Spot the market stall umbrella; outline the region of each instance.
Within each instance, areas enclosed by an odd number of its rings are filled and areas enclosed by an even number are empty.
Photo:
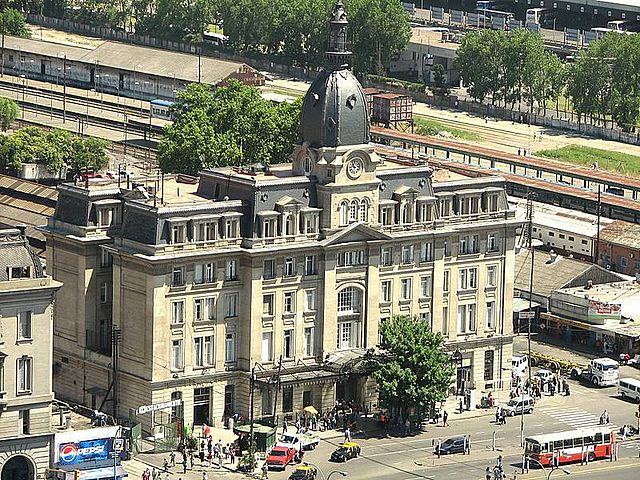
[[[314,415],[318,414],[318,412],[316,408],[310,405],[303,408],[304,411],[312,415]]]

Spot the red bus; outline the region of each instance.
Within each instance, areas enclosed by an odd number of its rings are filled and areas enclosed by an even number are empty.
[[[546,466],[553,464],[558,465],[564,463],[584,460],[591,461],[602,458],[606,458],[613,454],[615,435],[610,427],[603,426],[533,436],[525,438],[525,455],[537,461]]]

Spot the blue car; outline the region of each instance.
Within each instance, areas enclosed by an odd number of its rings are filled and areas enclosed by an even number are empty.
[[[434,452],[437,454],[444,455],[458,453],[464,453],[465,449],[465,441],[464,437],[455,437],[446,440],[439,445],[440,446],[436,445]]]

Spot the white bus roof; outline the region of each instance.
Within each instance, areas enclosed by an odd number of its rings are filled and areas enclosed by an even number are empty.
[[[624,377],[626,378],[621,378],[620,377],[619,382],[625,382],[631,384],[640,386],[640,380],[635,378],[629,377]]]
[[[600,358],[594,359],[594,362],[596,362],[600,363],[604,365],[619,365],[618,362],[612,359],[605,357],[604,358]]]
[[[591,436],[598,433],[605,434],[611,434],[614,430],[610,427],[595,427],[591,428],[585,428],[560,432],[533,436],[525,438],[525,441],[534,441],[541,444],[551,441],[582,436]]]

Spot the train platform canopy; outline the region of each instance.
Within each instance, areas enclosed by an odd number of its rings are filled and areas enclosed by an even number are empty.
[[[166,78],[189,83],[198,82],[200,70],[200,82],[215,85],[236,74],[251,74],[263,77],[258,71],[244,63],[218,59],[210,57],[184,53],[110,41],[104,41],[94,49],[6,35],[5,40],[5,50],[12,50],[21,54],[31,54],[35,56],[56,58],[60,61],[64,56],[68,62],[75,62],[97,67],[107,67],[121,71]]]

